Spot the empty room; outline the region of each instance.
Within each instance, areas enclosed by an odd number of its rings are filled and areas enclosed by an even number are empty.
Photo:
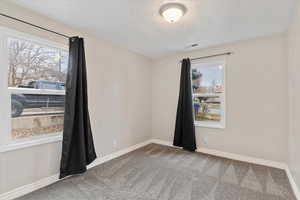
[[[0,200],[233,200],[300,200],[300,103],[300,54],[300,0],[292,0],[86,0],[0,0]]]

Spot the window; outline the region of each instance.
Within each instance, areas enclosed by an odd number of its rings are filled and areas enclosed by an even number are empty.
[[[209,63],[194,63],[191,68],[192,82],[193,107],[194,109],[194,121],[196,126],[216,128],[225,128],[225,75],[224,70],[225,66],[225,62],[213,62]]]
[[[5,139],[3,146],[17,146],[21,144],[26,147],[26,143],[30,144],[39,143],[42,141],[53,141],[53,138],[61,138],[61,133],[63,129],[64,114],[65,88],[68,60],[68,52],[64,46],[59,44],[44,40],[28,35],[5,29],[0,29],[0,37],[2,45],[0,48],[1,53],[0,58],[0,63],[3,67],[0,71],[2,75],[0,78],[7,81],[0,83],[7,86],[0,87],[0,91],[6,97],[0,102],[4,111],[3,118],[9,125],[1,129],[1,133],[9,133],[0,137]]]

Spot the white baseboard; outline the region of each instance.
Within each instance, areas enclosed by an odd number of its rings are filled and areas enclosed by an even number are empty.
[[[2,194],[0,194],[0,200],[11,200],[17,198],[34,191],[44,187],[53,183],[54,183],[60,179],[58,179],[59,175],[57,174],[40,180],[30,184],[22,186],[6,193]]]
[[[0,200],[11,200],[25,195],[39,189],[56,182],[59,181],[59,174],[55,174],[55,175],[48,177],[42,179],[33,183],[26,185],[20,187],[5,193],[1,194],[0,195]],[[152,143],[152,139],[144,142],[134,145],[130,147],[102,157],[98,158],[92,163],[87,167],[89,169],[96,166],[123,155],[142,147],[151,143]]]
[[[240,161],[257,164],[272,167],[282,169],[286,169],[286,164],[278,162],[262,159],[238,154],[225,152],[217,150],[204,148],[199,148],[195,151],[199,152],[212,155]],[[150,142],[163,145],[172,146],[174,147],[171,142],[157,139],[154,139]]]
[[[299,189],[294,179],[290,170],[288,166],[286,164],[286,168],[285,170],[287,175],[292,188],[297,199],[298,200],[300,200],[300,194]]]
[[[212,149],[202,148],[200,148],[196,151],[203,153],[213,155],[230,159],[235,160],[251,163],[277,168],[281,169],[285,169],[286,168],[286,164],[279,162],[253,157],[237,154],[234,153],[224,152]]]
[[[137,149],[147,145],[153,142],[151,141],[153,140],[149,140],[144,142],[143,142],[132,146],[122,150],[120,150],[114,153],[98,158],[92,163],[87,167],[89,169],[96,166],[106,162],[113,159],[121,156]]]
[[[279,162],[267,160],[264,159],[247,156],[242,155],[238,154],[230,153],[216,150],[204,148],[200,148],[196,151],[203,153],[217,156],[235,160],[251,163],[277,168],[285,170],[288,178],[297,200],[300,200],[300,193],[295,181],[293,177],[287,164]],[[175,147],[171,142],[157,139],[152,139],[151,142],[154,143],[169,146]]]
[[[242,161],[266,166],[273,167],[285,170],[289,179],[292,188],[294,192],[297,199],[300,200],[300,193],[298,188],[290,171],[288,166],[284,163],[276,162],[263,159],[246,156],[242,155],[214,150],[205,148],[201,148],[196,151],[203,153],[222,157],[230,159]],[[0,194],[0,200],[11,200],[22,196],[34,191],[58,181],[59,174],[55,174],[55,175],[45,178],[35,182],[15,189],[6,193]],[[142,147],[151,143],[154,143],[174,147],[171,142],[157,139],[152,139],[132,146],[128,148],[124,149],[97,159],[93,163],[88,166],[88,170],[89,169],[96,166],[118,157]]]

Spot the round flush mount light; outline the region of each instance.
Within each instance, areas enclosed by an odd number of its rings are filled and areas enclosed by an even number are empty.
[[[186,12],[187,9],[186,8],[184,5],[177,3],[168,3],[163,5],[162,5],[159,11],[159,12],[164,19],[170,23],[174,23],[178,21]]]

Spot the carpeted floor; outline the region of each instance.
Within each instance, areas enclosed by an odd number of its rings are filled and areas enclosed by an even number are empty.
[[[213,156],[197,153],[191,153],[175,148],[163,146],[155,144],[151,144],[135,151],[91,169],[83,175],[74,176],[39,190],[21,198],[18,200],[130,200],[296,200],[286,175],[283,170],[231,160]]]

